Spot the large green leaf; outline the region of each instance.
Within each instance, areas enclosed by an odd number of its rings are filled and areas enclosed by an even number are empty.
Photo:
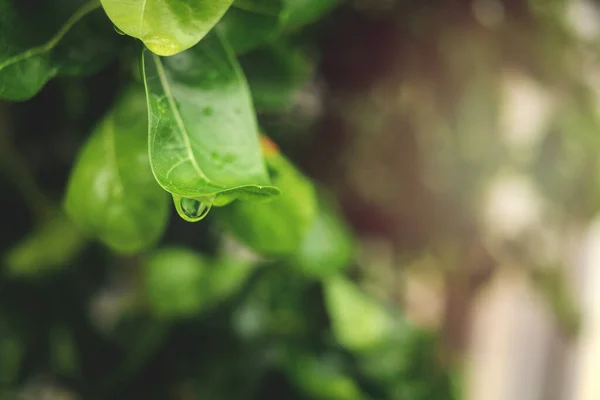
[[[211,33],[197,46],[176,56],[163,59],[149,52],[144,53],[143,67],[150,115],[149,138],[150,160],[155,177],[161,186],[172,194],[179,214],[186,220],[194,222],[203,218],[210,208],[211,204],[222,205],[238,197],[268,197],[279,193],[276,188],[269,186],[270,182],[259,147],[257,122],[247,83],[234,56],[218,35]]]
[[[20,2],[8,0],[0,0],[0,98],[12,100],[25,100],[33,96],[51,79],[57,75],[72,75],[94,73],[113,58],[116,50],[115,41],[118,37],[107,18],[99,11],[92,12],[100,7],[99,1],[95,0],[85,3],[79,0],[62,0],[36,3],[34,13]]]
[[[340,0],[236,0],[232,6],[219,23],[219,27],[226,36],[235,52],[239,54],[247,52],[262,44],[272,41],[277,38],[283,33],[313,22],[330,10],[337,4]]]
[[[315,191],[312,183],[295,168],[271,143],[269,139],[263,138],[265,158],[274,183],[281,191],[281,195],[269,202],[235,202],[228,206],[218,210],[217,215],[226,227],[242,241],[261,254],[270,255],[288,255],[293,253],[299,248],[306,233],[313,223],[317,208]]]
[[[147,150],[147,114],[144,94],[141,88],[135,87],[125,92],[113,109],[97,127],[82,150],[74,168],[69,183],[65,203],[68,215],[84,230],[99,238],[113,249],[122,252],[136,252],[152,245],[159,239],[166,225],[169,210],[167,194],[156,184],[149,165]]]
[[[306,84],[312,72],[312,65],[307,57],[298,49],[292,48],[281,40],[267,45],[240,57],[240,62],[249,82],[255,106],[258,111],[284,111],[289,109],[297,103],[299,92]]]
[[[193,46],[205,36],[221,18],[234,0],[101,0],[106,13],[116,26],[126,34],[141,39],[152,52],[162,56],[168,56],[176,54]]]

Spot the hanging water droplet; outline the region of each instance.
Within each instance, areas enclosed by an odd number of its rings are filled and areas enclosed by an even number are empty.
[[[127,34],[115,25],[113,25],[114,30],[120,35],[125,35]]]
[[[176,208],[180,216],[187,221],[192,222],[198,222],[207,216],[212,206],[215,196],[207,197],[199,199],[187,198],[174,195],[173,196]]]

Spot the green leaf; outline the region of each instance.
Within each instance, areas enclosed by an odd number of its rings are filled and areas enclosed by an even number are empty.
[[[210,288],[208,278],[207,261],[200,255],[184,248],[164,248],[156,251],[149,257],[144,280],[150,308],[156,315],[164,317],[184,317],[192,315],[200,311],[207,301],[207,293]]]
[[[288,255],[294,253],[299,247],[306,233],[313,223],[317,208],[315,191],[311,182],[305,177],[284,157],[270,143],[270,139],[263,139],[267,165],[274,183],[281,191],[281,195],[269,202],[236,202],[219,210],[216,214],[226,227],[238,238],[257,252],[267,255]]]
[[[17,329],[9,318],[7,313],[8,309],[0,309],[0,399],[3,394],[3,390],[12,386],[17,381],[26,353],[26,349],[23,332]]]
[[[339,0],[283,0],[285,4],[284,11],[281,16],[282,25],[288,30],[297,28],[314,22],[330,11],[341,2]]]
[[[157,250],[149,257],[145,277],[145,286],[149,304],[155,314],[165,317],[187,317],[213,306],[235,294],[247,280],[253,269],[253,264],[226,259],[214,260],[206,259],[196,252],[183,248],[174,247]]]
[[[285,363],[286,369],[291,376],[293,382],[313,399],[342,400],[357,400],[365,398],[356,382],[344,371],[343,361],[330,356],[318,358],[309,354],[305,350],[304,352],[292,355]]]
[[[339,215],[334,211],[334,207],[325,200],[321,198],[318,214],[309,230],[305,236],[300,247],[293,260],[293,264],[308,275],[320,278],[327,278],[339,272],[348,266],[354,255],[355,244],[351,232]]]
[[[85,3],[79,0],[62,0],[36,3],[34,13],[28,10],[16,1],[0,0],[0,98],[11,100],[25,100],[34,96],[49,80],[58,75],[76,75],[96,72],[112,59],[116,52],[116,42],[117,38],[109,22],[101,12],[92,12],[100,7],[99,1],[95,0]]]
[[[283,5],[281,0],[237,0],[223,18],[218,26],[221,31],[236,54],[242,54],[262,44],[270,41],[276,38],[280,30],[280,24],[279,17],[283,9]]]
[[[324,285],[326,305],[330,316],[333,334],[338,342],[343,346],[352,351],[362,352],[370,350],[386,342],[392,335],[396,328],[396,322],[391,313],[381,304],[363,292],[353,283],[343,276],[339,275],[325,281]]]
[[[315,21],[338,4],[340,0],[237,0],[222,19],[218,25],[237,55],[245,53],[263,44],[273,41],[287,31],[293,30]]]
[[[203,218],[212,204],[222,205],[236,198],[269,197],[278,193],[277,189],[272,187],[260,152],[257,123],[246,81],[235,58],[226,45],[216,34],[209,34],[200,44],[181,54],[163,59],[149,52],[144,52],[143,67],[150,115],[149,138],[150,162],[157,181],[166,190],[172,194],[180,216],[186,220],[194,222]]]
[[[5,271],[8,275],[22,277],[34,277],[38,275],[53,272],[64,266],[81,252],[86,242],[72,222],[65,215],[57,215],[44,223],[21,242],[7,252],[3,260],[6,267]]]
[[[65,203],[66,211],[73,221],[86,231],[97,237],[117,252],[132,253],[152,246],[161,236],[167,223],[169,210],[167,194],[156,184],[149,165],[147,150],[147,116],[146,105],[143,91],[137,87],[132,87],[123,94],[112,110],[97,127],[81,151],[70,178]]]
[[[114,24],[122,31],[128,35],[141,39],[152,52],[162,56],[174,55],[194,46],[212,29],[231,5],[234,0],[127,0],[101,0],[105,11]]]
[[[241,57],[240,62],[248,80],[256,109],[260,111],[284,111],[290,109],[297,101],[297,97],[300,91],[306,84],[312,72],[312,65],[302,52],[287,45],[283,41],[279,41],[260,48]]]

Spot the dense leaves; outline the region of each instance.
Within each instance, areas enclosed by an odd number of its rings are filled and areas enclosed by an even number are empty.
[[[312,224],[315,217],[317,205],[314,188],[308,179],[299,172],[277,149],[268,138],[262,136],[263,150],[269,171],[274,184],[283,192],[276,198],[267,202],[235,202],[219,211],[218,215],[226,227],[251,248],[262,254],[273,255],[288,255],[294,253],[299,247],[306,233]]]
[[[141,39],[152,52],[162,56],[174,55],[193,46],[203,38],[219,20],[231,4],[233,0],[193,0],[189,1],[173,0],[135,0],[131,1],[113,0],[102,0],[102,6],[115,25],[123,32],[131,36]]]
[[[58,75],[75,75],[95,72],[112,59],[116,51],[115,39],[117,38],[107,18],[99,10],[99,1],[95,0],[85,3],[80,0],[72,1],[62,0],[42,3],[35,6],[34,13],[20,2],[8,0],[0,0],[0,98],[12,100],[25,100],[35,95],[49,80]]]
[[[161,186],[172,194],[182,217],[193,222],[207,215],[199,208],[228,202],[238,197],[266,197],[276,194],[277,190],[271,186],[260,152],[256,119],[246,81],[237,62],[222,39],[217,34],[210,34],[199,45],[179,55],[163,59],[149,52],[144,52],[144,74],[150,111],[150,160],[155,177]],[[200,206],[186,200],[191,198],[208,206]]]
[[[21,1],[0,0],[0,99],[25,100],[37,94],[52,77],[84,75],[98,71],[112,61],[118,61],[102,71],[100,90],[82,78],[59,79],[31,102],[34,112],[25,118],[41,120],[52,147],[34,146],[38,132],[12,123],[12,108],[0,103],[0,141],[9,145],[13,135],[27,150],[32,169],[6,146],[12,161],[0,164],[9,176],[15,164],[23,170],[12,178],[6,194],[16,215],[22,200],[32,208],[24,213],[39,217],[28,234],[0,235],[2,279],[0,283],[0,399],[25,398],[147,399],[160,398],[259,399],[270,398],[352,400],[366,399],[433,400],[445,389],[447,375],[431,359],[433,343],[414,339],[424,335],[403,322],[343,274],[356,267],[354,235],[334,203],[295,165],[295,153],[283,153],[267,136],[260,136],[256,110],[261,111],[261,121],[295,111],[300,93],[317,73],[310,58],[297,47],[299,29],[322,18],[339,0],[91,0]],[[181,220],[169,222],[171,196]],[[64,214],[52,204],[64,195]],[[53,178],[36,188],[36,175]],[[193,226],[207,215],[213,206],[215,216]],[[285,138],[289,131],[280,128],[276,137]],[[143,44],[124,38],[124,34],[140,39]],[[4,131],[4,110],[10,115]],[[64,114],[47,112],[66,107]]]
[[[121,97],[113,109],[99,124],[82,150],[74,168],[69,183],[65,203],[67,213],[82,229],[99,238],[116,251],[129,253],[139,251],[152,245],[159,239],[166,225],[168,214],[168,197],[154,181],[147,156],[147,117],[143,91],[137,86],[126,91]]]

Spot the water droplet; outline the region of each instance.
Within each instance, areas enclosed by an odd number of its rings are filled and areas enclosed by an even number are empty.
[[[115,25],[113,25],[114,30],[120,35],[125,35],[127,34]]]
[[[181,197],[174,195],[173,196],[176,208],[181,217],[187,221],[192,222],[196,222],[201,220],[207,216],[212,206],[215,196],[206,197],[198,199]]]
[[[203,110],[203,114],[206,116],[211,116],[213,113],[213,109],[210,107],[205,107]]]

